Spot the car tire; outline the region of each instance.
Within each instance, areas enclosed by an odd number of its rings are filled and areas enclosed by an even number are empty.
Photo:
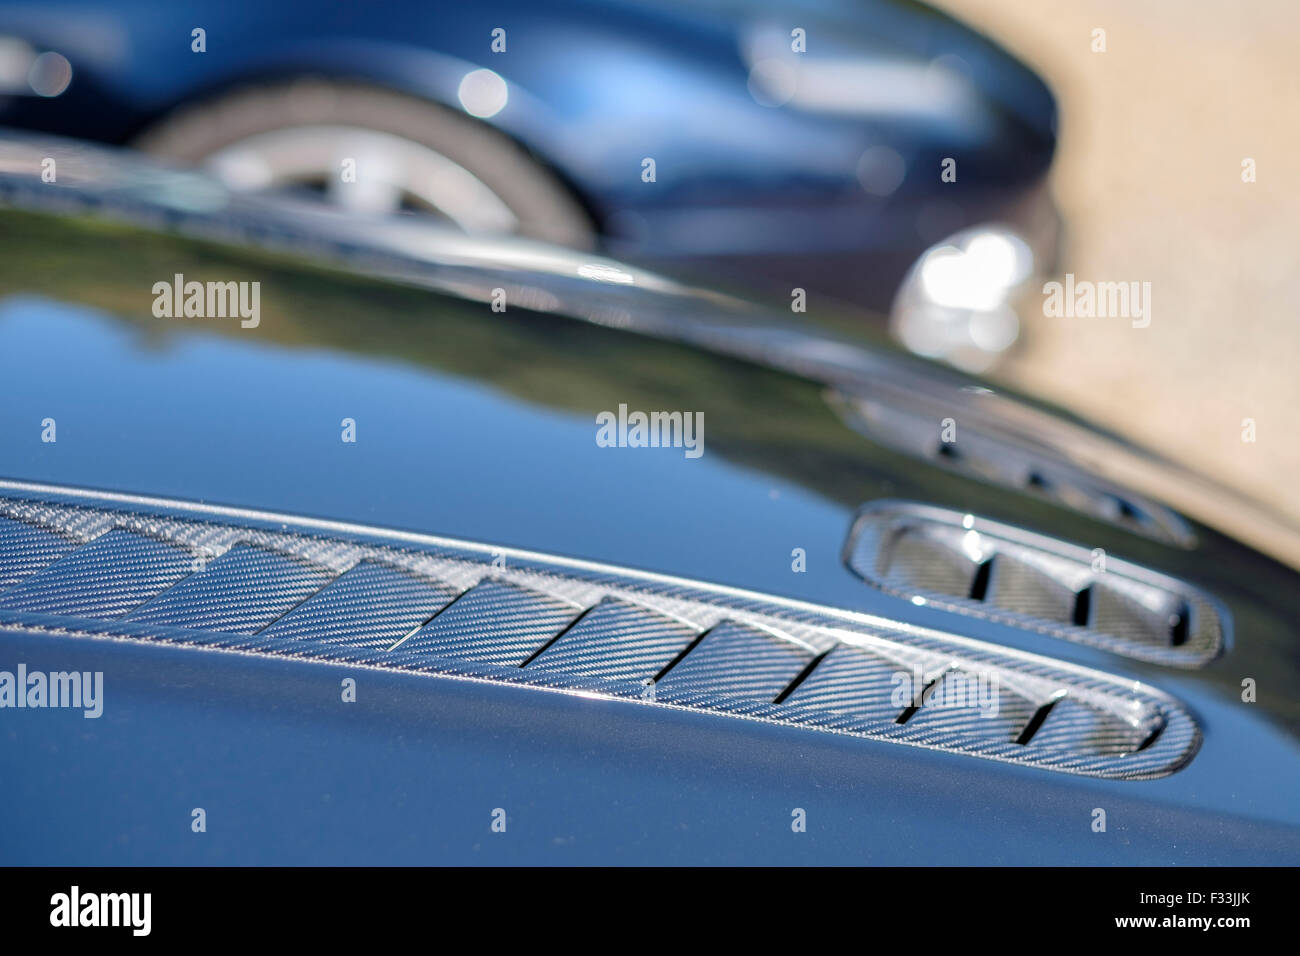
[[[561,181],[513,140],[483,122],[443,106],[382,88],[320,79],[304,80],[247,88],[181,107],[145,130],[132,145],[152,155],[185,165],[206,166],[229,183],[213,160],[244,148],[257,152],[258,146],[286,134],[338,136],[357,130],[357,138],[368,133],[381,144],[400,141],[427,152],[426,158],[442,157],[469,173],[508,209],[514,222],[498,218],[477,231],[490,233],[511,232],[576,248],[590,248],[595,228],[583,207]],[[320,175],[328,177],[337,170],[321,168]]]

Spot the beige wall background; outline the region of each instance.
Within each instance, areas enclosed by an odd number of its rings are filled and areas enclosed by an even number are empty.
[[[1300,0],[1248,0],[1198,3],[1191,0],[930,0],[993,37],[1047,78],[1061,107],[1060,147],[1052,187],[1067,223],[1062,271],[1090,281],[1151,281],[1152,322],[1147,329],[1133,329],[1125,320],[1030,317],[1024,349],[997,373],[1003,380],[1051,399],[1245,492],[1300,522],[1300,437],[1295,433],[1300,377]],[[1257,161],[1256,183],[1242,183],[1241,163],[1247,156]],[[1106,53],[1091,52],[1093,28],[1106,30]],[[1256,421],[1256,443],[1241,440],[1246,417]]]

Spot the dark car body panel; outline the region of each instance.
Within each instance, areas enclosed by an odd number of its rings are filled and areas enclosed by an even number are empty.
[[[1170,545],[875,445],[833,411],[820,376],[625,328],[635,314],[728,313],[727,299],[636,280],[630,288],[512,268],[519,286],[601,306],[582,319],[514,306],[499,314],[483,302],[351,275],[290,255],[226,246],[84,216],[0,211],[0,474],[7,478],[274,510],[479,541],[660,572],[881,615],[1083,665],[1163,689],[1192,710],[1205,741],[1188,766],[1157,781],[1092,780],[904,746],[588,697],[376,671],[361,673],[356,704],[339,703],[340,667],[10,630],[0,636],[0,666],[105,671],[105,713],[6,711],[0,724],[1,859],[9,863],[658,862],[871,863],[1293,863],[1300,854],[1297,572],[1191,516],[1192,547]],[[970,512],[1092,547],[1185,579],[1222,600],[1236,623],[1234,646],[1204,668],[1178,671],[987,621],[923,607],[868,587],[841,563],[841,549],[860,504],[899,496]],[[158,319],[150,313],[152,283],[175,275],[262,282],[262,322],[253,330],[227,319]],[[620,405],[704,412],[706,455],[691,460],[678,448],[600,448],[595,442],[595,414]],[[473,266],[441,266],[442,288],[475,287]],[[859,355],[889,366],[909,360],[859,344]],[[58,442],[40,441],[42,419],[58,421]],[[207,810],[207,833],[190,832],[194,807]],[[357,443],[340,442],[342,418],[357,422]],[[792,809],[808,811],[807,833],[791,832]],[[1242,679],[1258,681],[1258,703],[1243,703]],[[510,819],[505,835],[489,829],[498,806]],[[807,572],[792,570],[792,549],[806,550]],[[1107,810],[1107,832],[1092,831],[1095,809]]]

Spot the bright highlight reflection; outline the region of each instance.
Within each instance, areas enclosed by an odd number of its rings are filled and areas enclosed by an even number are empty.
[[[984,371],[1018,339],[1020,323],[1012,302],[1034,273],[1034,255],[1024,240],[1004,227],[978,227],[955,235],[928,250],[913,267],[895,300],[891,320],[894,333],[912,351],[928,357],[940,358],[969,371]]]
[[[496,115],[506,106],[508,99],[508,90],[506,82],[495,72],[489,69],[477,69],[465,75],[458,88],[458,98],[466,112],[478,118],[488,118]]]

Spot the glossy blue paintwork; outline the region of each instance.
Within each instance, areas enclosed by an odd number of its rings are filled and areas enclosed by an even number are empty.
[[[1188,801],[1176,786],[1084,780],[872,741],[844,741],[774,726],[611,701],[461,682],[368,672],[360,676],[356,704],[337,703],[344,669],[133,645],[3,637],[3,653],[49,671],[74,667],[104,670],[110,697],[98,722],[65,712],[7,713],[8,741],[2,751],[5,862],[233,864],[683,864],[1160,864],[1295,863],[1295,828],[1223,813],[1224,786],[1208,801]],[[1108,833],[1090,832],[1091,810],[1107,808]],[[190,810],[207,810],[208,832],[190,833]],[[794,807],[807,811],[807,833],[790,831]],[[490,831],[492,810],[507,812],[506,833]],[[1193,765],[1191,782],[1214,783]]]
[[[166,239],[2,214],[7,241],[0,273],[0,475],[328,517],[553,552],[860,609],[1057,657],[1146,682],[1181,699],[1198,717],[1205,743],[1188,767],[1158,781],[1103,781],[750,722],[512,687],[83,639],[0,634],[0,666],[105,671],[105,716],[92,721],[70,712],[0,711],[0,861],[78,863],[415,862],[1160,863],[1294,863],[1300,856],[1295,572],[1200,524],[1192,552],[1143,540],[1113,527],[880,450],[833,416],[815,382],[578,321],[463,302]],[[838,560],[856,505],[885,495],[921,499],[1027,525],[1186,577],[1223,599],[1237,622],[1235,647],[1204,670],[1176,671],[902,601],[864,587]],[[268,289],[258,330],[210,319],[179,323],[149,316],[149,280],[173,271],[260,276]],[[619,402],[705,412],[707,454],[693,461],[676,449],[598,448],[594,414]],[[359,677],[358,703],[340,703],[342,677]],[[1258,703],[1240,701],[1241,677],[1259,681]],[[208,811],[208,833],[190,833],[191,808]],[[58,420],[58,443],[40,442],[42,418]],[[358,442],[340,442],[341,418],[357,420]],[[791,833],[792,808],[808,811],[808,833]],[[507,834],[490,832],[495,807],[508,811]],[[807,549],[807,573],[791,571],[792,548]],[[1096,807],[1107,810],[1107,833],[1090,829]]]
[[[459,109],[456,90],[464,74],[484,66],[500,73],[512,89],[507,107],[487,121],[523,144],[570,185],[618,255],[733,277],[810,286],[883,309],[904,271],[925,247],[973,222],[1030,220],[1042,204],[1036,192],[1055,147],[1055,102],[1039,78],[987,39],[926,6],[906,0],[840,0],[807,4],[558,0],[473,5],[416,1],[358,4],[216,2],[193,5],[125,2],[104,8],[57,1],[0,8],[0,31],[64,53],[73,64],[74,82],[59,98],[14,97],[0,103],[0,124],[124,144],[175,107],[242,86],[303,75],[360,79]],[[953,71],[962,97],[932,111],[916,107],[913,79],[864,92],[876,104],[856,114],[761,106],[750,93],[743,48],[754,30],[768,28],[786,43],[795,27],[806,30],[808,56],[926,68],[937,60]],[[881,145],[899,153],[907,176],[888,200],[865,194],[856,175],[864,151]],[[957,183],[940,182],[940,162],[950,156],[960,163]],[[491,30],[507,29],[507,52],[490,52]],[[190,30],[206,29],[207,53],[191,52]],[[656,160],[657,182],[642,182],[642,159]]]
[[[6,364],[5,426],[51,415],[62,424],[57,445],[11,444],[5,475],[127,491],[149,486],[155,494],[241,504],[385,526],[428,531],[697,577],[819,600],[845,595],[826,580],[853,581],[837,560],[848,514],[789,482],[752,473],[711,454],[689,461],[679,449],[646,449],[635,456],[595,445],[593,416],[551,411],[457,378],[428,377],[391,362],[349,362],[333,354],[263,348],[252,334],[246,340],[167,335],[162,354],[100,312],[71,309],[47,300],[10,299],[0,305],[7,355],[25,357],[17,367]],[[753,567],[728,572],[735,555],[773,537],[818,542],[808,560],[837,574],[792,576],[787,553],[776,553],[765,572]],[[123,381],[151,379],[170,398],[136,428],[141,399],[122,389]],[[341,445],[339,423],[346,416],[359,422],[356,446]],[[237,446],[267,467],[246,469],[230,455]],[[709,526],[726,533],[701,534]]]

